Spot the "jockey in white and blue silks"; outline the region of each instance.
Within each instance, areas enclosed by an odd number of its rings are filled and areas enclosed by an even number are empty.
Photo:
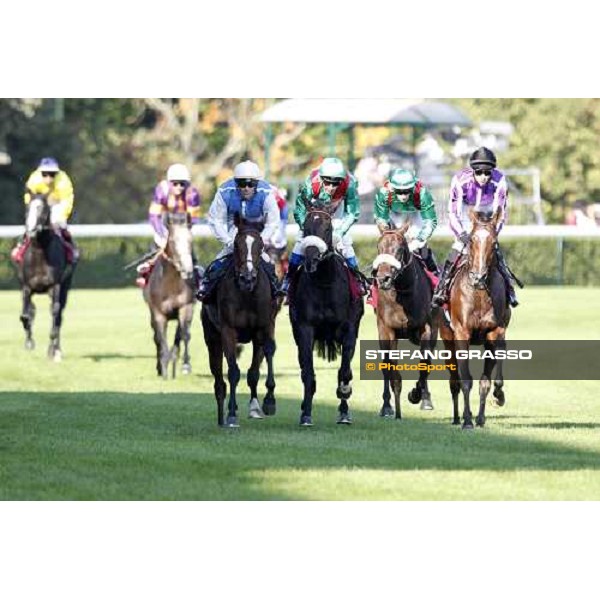
[[[208,223],[214,235],[224,245],[215,260],[207,269],[199,291],[199,299],[205,299],[219,279],[224,267],[232,253],[234,240],[238,230],[234,223],[236,213],[247,222],[256,223],[258,228],[262,227],[261,236],[264,242],[268,243],[279,228],[279,210],[271,184],[261,179],[258,165],[250,161],[244,161],[234,168],[234,177],[223,183],[218,189],[209,210]],[[267,254],[263,250],[262,257],[262,264],[270,278],[274,294],[279,289],[273,267]]]
[[[448,287],[456,260],[460,254],[466,253],[473,224],[469,215],[471,210],[492,215],[498,210],[500,214],[497,227],[498,235],[506,221],[508,194],[506,178],[503,172],[496,168],[497,162],[494,153],[487,148],[481,147],[472,154],[469,161],[469,167],[462,170],[452,178],[449,202],[449,223],[455,237],[450,253],[447,259],[432,301],[434,307],[443,305],[448,299]],[[512,307],[518,305],[512,281],[512,276],[498,245],[497,247],[498,267],[507,284],[509,301]]]

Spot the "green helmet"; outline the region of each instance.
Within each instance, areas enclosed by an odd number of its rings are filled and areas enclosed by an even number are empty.
[[[343,164],[341,160],[337,158],[330,157],[323,160],[319,168],[319,173],[320,177],[335,179],[344,179],[346,176],[346,171]]]
[[[412,191],[417,183],[417,179],[415,173],[405,169],[396,169],[392,171],[390,178],[390,183],[393,188],[398,191],[402,190],[403,191],[407,190]]]

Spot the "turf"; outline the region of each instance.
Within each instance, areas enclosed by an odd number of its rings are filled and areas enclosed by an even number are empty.
[[[361,500],[366,499],[462,500],[469,499],[600,499],[600,382],[506,382],[507,404],[503,409],[489,409],[486,428],[469,433],[450,426],[451,404],[446,381],[431,382],[435,411],[426,414],[403,399],[404,421],[379,419],[381,383],[359,380],[356,358],[354,392],[351,401],[354,426],[336,426],[335,367],[316,359],[318,388],[313,413],[315,428],[303,431],[297,426],[302,391],[295,348],[285,310],[278,319],[276,366],[278,415],[260,422],[246,420],[247,386],[241,381],[241,429],[232,432],[216,427],[216,409],[198,310],[194,318],[192,346],[193,374],[165,382],[155,376],[154,349],[147,310],[137,290],[115,290],[73,291],[65,315],[62,364],[49,363],[45,355],[49,332],[48,298],[37,297],[36,348],[32,353],[23,350],[24,337],[19,320],[20,294],[14,291],[0,292],[0,343],[4,354],[0,366],[0,499],[88,499],[210,499],[214,500],[313,499]],[[508,334],[511,339],[600,339],[600,306],[597,289],[540,287],[523,290]],[[362,339],[376,339],[375,319],[369,306],[361,330]],[[242,368],[247,368],[251,354],[247,349],[241,357]]]

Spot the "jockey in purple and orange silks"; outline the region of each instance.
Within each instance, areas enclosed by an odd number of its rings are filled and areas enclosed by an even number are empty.
[[[455,240],[445,265],[432,301],[432,307],[442,306],[448,300],[449,284],[458,256],[465,253],[469,242],[472,225],[469,215],[471,209],[491,215],[500,210],[500,216],[497,227],[497,233],[499,234],[506,220],[508,193],[506,178],[502,171],[496,168],[497,162],[494,153],[487,148],[481,147],[472,154],[469,161],[469,167],[455,174],[451,184],[449,204],[449,224],[455,236]],[[512,284],[513,278],[498,245],[497,247],[498,268],[507,285],[509,302],[513,307],[519,304]]]
[[[162,250],[166,247],[168,231],[164,221],[164,214],[188,213],[190,225],[198,224],[200,215],[200,195],[197,189],[191,185],[191,179],[189,171],[184,164],[173,164],[168,169],[166,179],[162,181],[156,186],[149,210],[149,221],[154,231],[154,244],[156,250]],[[138,286],[145,287],[154,262],[150,260],[141,264],[137,269],[140,276],[136,282]],[[193,253],[193,260],[198,282],[201,276],[200,269]]]

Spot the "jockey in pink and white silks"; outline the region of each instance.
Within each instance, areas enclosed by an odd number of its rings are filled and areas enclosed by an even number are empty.
[[[506,221],[508,193],[506,178],[502,171],[496,168],[497,164],[494,152],[482,146],[471,155],[468,167],[457,173],[452,179],[449,202],[449,223],[455,237],[451,251],[444,266],[440,280],[432,300],[432,307],[442,306],[448,299],[449,285],[459,255],[466,253],[472,228],[472,223],[469,216],[471,210],[491,214],[500,211],[497,229],[498,235]],[[498,269],[506,281],[509,302],[513,307],[519,304],[512,284],[513,278],[498,245],[497,247]]]

